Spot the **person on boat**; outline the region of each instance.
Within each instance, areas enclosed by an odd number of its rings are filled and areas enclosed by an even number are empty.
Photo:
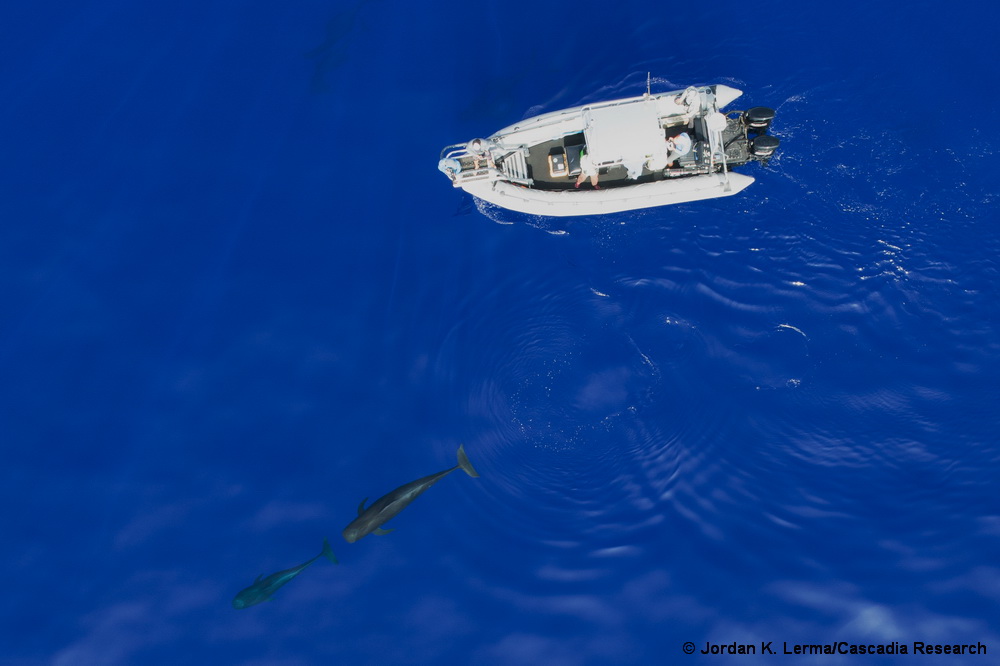
[[[689,153],[692,147],[692,143],[689,133],[682,132],[676,136],[667,139],[666,142],[668,151],[667,160],[667,168],[673,167],[676,159]]]
[[[575,186],[577,189],[589,176],[591,184],[594,189],[600,189],[598,183],[599,169],[588,154],[585,151],[585,149],[581,149],[580,167],[581,171],[576,181]]]
[[[495,168],[495,165],[492,154],[488,149],[484,140],[480,139],[474,139],[467,144],[467,151],[473,156],[474,168],[479,170],[480,162],[484,160],[490,168]]]
[[[676,95],[674,99],[674,103],[679,106],[683,106],[686,111],[690,111],[692,107],[698,99],[698,92],[696,88],[692,86],[690,86],[682,92]]]

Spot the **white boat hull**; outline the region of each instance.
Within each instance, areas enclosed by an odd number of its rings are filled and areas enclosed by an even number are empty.
[[[764,107],[724,114],[719,110],[742,93],[723,84],[600,102],[542,114],[515,123],[486,138],[444,148],[438,166],[455,186],[488,203],[525,214],[558,217],[600,215],[736,195],[754,182],[754,178],[731,170],[754,160],[765,164],[780,140],[765,134],[775,111]]]
[[[727,174],[715,173],[663,181],[638,184],[625,188],[578,191],[551,191],[537,190],[498,180],[482,180],[463,183],[462,189],[479,199],[521,213],[561,217],[609,214],[733,195],[741,191],[754,182],[754,178],[740,173],[731,172]]]

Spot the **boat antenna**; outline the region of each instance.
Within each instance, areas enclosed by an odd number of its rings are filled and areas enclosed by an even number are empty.
[[[650,93],[651,73],[647,71],[647,86],[646,97],[650,96],[651,92]]]

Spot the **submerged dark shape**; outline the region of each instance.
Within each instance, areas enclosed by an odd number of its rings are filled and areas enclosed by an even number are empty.
[[[322,555],[335,564],[339,564],[327,539],[325,539],[321,553],[306,562],[295,567],[272,574],[265,578],[261,574],[254,583],[237,594],[231,603],[235,609],[242,609],[269,600],[277,590],[297,576]]]
[[[323,43],[304,54],[309,58],[316,61],[316,65],[312,80],[313,92],[326,92],[328,86],[326,78],[329,73],[338,68],[348,60],[351,50],[347,38],[354,30],[360,10],[372,0],[363,0],[355,6],[340,12],[329,20],[326,25]]]
[[[345,540],[352,543],[371,533],[386,534],[392,530],[380,529],[380,526],[395,516],[418,496],[443,477],[460,468],[473,478],[479,476],[464,452],[464,446],[460,446],[457,453],[458,464],[454,467],[422,478],[404,485],[373,502],[367,509],[364,505],[368,498],[363,499],[358,510],[358,517],[343,530]]]

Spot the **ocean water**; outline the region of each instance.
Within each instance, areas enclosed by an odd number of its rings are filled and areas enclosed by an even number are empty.
[[[999,366],[996,9],[978,2],[715,3],[674,7],[644,3],[498,3],[288,2],[60,3],[42,1],[3,9],[0,189],[0,426],[4,594],[0,609],[0,664],[106,665],[519,664],[817,663],[993,663],[1000,654],[1000,445],[996,424]],[[781,149],[769,165],[740,168],[758,181],[735,197],[595,218],[536,218],[477,203],[448,184],[435,167],[442,146],[486,135],[527,115],[643,92],[648,72],[655,91],[722,82],[745,92],[730,108],[773,106]],[[396,531],[347,544],[340,535],[362,501],[452,465],[460,443],[482,476],[449,475],[388,524]],[[236,611],[231,599],[256,579],[316,556],[328,537],[341,564],[318,560],[265,603]],[[795,645],[890,646],[891,655],[794,654]],[[979,655],[913,655],[915,644],[984,646]],[[702,654],[707,645],[754,646],[754,655]]]

